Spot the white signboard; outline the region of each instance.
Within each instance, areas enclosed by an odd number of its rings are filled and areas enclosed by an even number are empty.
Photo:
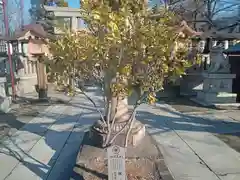
[[[124,148],[115,145],[108,148],[107,149],[108,168],[108,179],[111,180],[126,180],[125,163],[125,148]]]

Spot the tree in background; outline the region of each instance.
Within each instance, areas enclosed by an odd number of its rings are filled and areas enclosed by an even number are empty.
[[[7,16],[9,24],[9,34],[11,35],[13,34],[15,30],[19,30],[21,27],[21,21],[19,21],[19,17],[21,17],[21,11],[20,4],[19,0],[8,0],[7,3],[6,9],[7,11]],[[0,18],[1,24],[1,30],[0,30],[2,34],[5,34],[5,29],[4,22],[3,13],[1,10],[1,20]]]
[[[163,88],[163,81],[167,78],[178,77],[184,73],[186,67],[189,67],[189,62],[186,60],[187,44],[190,40],[177,32],[178,24],[174,14],[163,8],[158,11],[159,15],[158,18],[153,18],[152,13],[148,8],[145,1],[141,0],[103,1],[91,1],[83,0],[81,3],[81,15],[88,27],[86,30],[77,32],[67,32],[56,40],[50,43],[50,50],[53,58],[51,68],[53,76],[59,83],[64,82],[64,78],[68,76],[72,78],[78,72],[82,77],[91,76],[102,83],[105,106],[105,114],[99,110],[92,99],[83,91],[86,96],[93,104],[101,115],[101,119],[92,126],[91,131],[102,135],[103,139],[102,147],[115,143],[118,136],[123,134],[125,147],[129,143],[128,139],[136,129],[144,129],[143,125],[135,120],[136,108],[146,100],[150,103],[155,103],[154,93]],[[127,96],[136,91],[138,95],[132,111],[128,111]],[[97,65],[99,71],[94,67]]]
[[[64,1],[65,0],[60,0],[57,4],[59,5],[57,6],[64,7],[68,7],[68,2]]]
[[[45,31],[51,34],[54,34],[54,26],[55,26],[54,22],[54,18],[55,18],[53,13],[49,12],[47,12],[44,8],[44,3],[39,2],[41,1],[31,0],[31,8],[29,10],[30,15],[32,19],[31,18],[32,23],[37,23],[41,24],[44,28]]]
[[[205,29],[203,30],[208,30],[212,28],[213,27],[217,27],[219,22],[215,20],[220,19],[224,17],[229,17],[238,16],[240,12],[240,2],[237,0],[226,1],[224,0],[204,0],[206,1],[200,0],[176,0],[174,1],[169,1],[168,5],[170,9],[187,21],[192,24],[195,29],[199,24],[203,24],[205,25]],[[234,20],[237,21],[237,19]]]

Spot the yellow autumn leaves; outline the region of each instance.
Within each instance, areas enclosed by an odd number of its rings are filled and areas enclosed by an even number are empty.
[[[93,5],[87,0],[83,0],[81,8],[82,16],[86,23],[88,28],[91,33],[87,34],[66,33],[57,40],[51,44],[51,49],[55,59],[59,60],[55,67],[61,66],[57,72],[61,73],[62,69],[70,68],[74,68],[84,76],[86,72],[88,76],[92,76],[92,71],[94,64],[98,63],[106,74],[114,74],[119,73],[129,82],[128,86],[121,84],[111,86],[113,92],[120,93],[127,92],[131,89],[130,84],[138,84],[141,89],[148,91],[149,86],[157,89],[161,89],[163,84],[164,79],[169,78],[170,75],[178,76],[184,73],[185,69],[188,65],[185,54],[187,47],[185,40],[181,41],[183,49],[182,51],[174,49],[176,42],[175,37],[176,33],[173,27],[173,15],[167,12],[163,12],[163,16],[158,20],[149,18],[149,11],[143,8],[135,8],[134,11],[128,11],[134,3],[134,0],[124,0],[124,4],[120,7],[119,11],[113,11],[110,6],[106,3],[97,2],[98,6]],[[150,93],[146,100],[150,103],[154,103],[156,100],[154,93]]]

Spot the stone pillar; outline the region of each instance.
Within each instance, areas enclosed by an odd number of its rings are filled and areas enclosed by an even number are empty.
[[[20,77],[24,76],[25,74],[25,70],[24,61],[25,59],[21,56],[20,55],[19,60],[20,62],[17,63],[20,65],[17,65],[21,67],[17,70],[19,71],[17,72]],[[22,68],[22,66],[23,66],[23,67]]]
[[[35,73],[34,72],[33,65],[33,61],[30,61],[30,67],[31,65],[30,71],[31,69],[31,74]]]
[[[32,68],[34,75],[36,72],[36,63],[37,62],[33,61],[33,68]]]
[[[71,16],[71,20],[72,30],[77,30],[78,28],[78,24],[77,17],[73,16],[72,18]]]
[[[18,44],[18,49],[19,53],[22,53],[22,45],[20,41]]]
[[[212,45],[213,47],[217,45],[217,41],[212,41]]]
[[[227,40],[225,40],[224,45],[224,49],[228,49],[229,45],[229,41]]]
[[[28,70],[27,59],[24,59],[23,61],[24,69],[24,73],[27,74],[28,74]]]
[[[30,63],[31,62],[27,60],[27,75],[31,73],[31,69],[29,68],[31,68]]]

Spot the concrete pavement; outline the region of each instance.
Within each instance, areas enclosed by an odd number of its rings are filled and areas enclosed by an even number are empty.
[[[240,154],[231,148],[213,134],[216,133],[233,133],[240,130],[240,122],[234,120],[223,114],[216,115],[189,115],[179,113],[170,106],[166,104],[158,104],[156,107],[145,105],[140,106],[137,114],[137,118],[146,124],[148,131],[154,138],[158,144],[164,156],[167,166],[176,180],[240,180]],[[41,179],[48,180],[67,180],[71,175],[78,149],[84,133],[95,120],[99,118],[98,114],[87,99],[83,95],[79,95],[72,100],[70,104],[64,105],[56,105],[48,107],[45,111],[31,121],[10,137],[6,138],[0,146],[0,180],[16,180],[20,179],[29,180]],[[88,94],[93,97],[99,105],[100,101],[93,90]]]
[[[48,107],[44,112],[24,126],[10,137],[6,137],[1,143],[0,148],[0,180],[16,180],[20,178],[26,180],[44,179],[53,180],[61,179],[66,180],[70,178],[72,171],[82,138],[84,133],[89,127],[99,116],[88,101],[83,95],[79,95],[72,100],[70,104],[66,105],[57,105]]]
[[[185,115],[178,112],[170,106],[166,104],[158,104],[157,107],[151,107],[146,105],[142,105],[139,110],[138,116],[147,126],[149,133],[152,134],[155,139],[159,144],[159,148],[161,149],[168,167],[172,174],[176,180],[238,180],[240,179],[240,154],[231,148],[213,134],[214,133],[232,133],[240,131],[240,123],[232,120],[226,117],[220,117],[217,115],[207,116],[199,115],[199,117],[195,116]]]

